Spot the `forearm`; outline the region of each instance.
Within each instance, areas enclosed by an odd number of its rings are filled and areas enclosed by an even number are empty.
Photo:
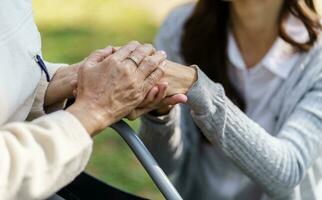
[[[67,98],[61,98],[58,100],[52,100],[55,98],[49,98],[53,99],[49,101],[48,102],[47,92],[49,84],[46,79],[45,74],[43,74],[39,83],[36,89],[36,93],[33,105],[30,112],[28,116],[28,120],[30,121],[39,117],[46,114],[46,113],[55,111],[63,109],[65,105],[65,99]],[[63,64],[55,64],[46,62],[46,66],[47,66],[50,77],[53,78],[56,72],[61,68],[68,66],[69,65]],[[56,95],[60,93],[66,91],[60,87],[56,91],[49,95],[50,96]],[[52,87],[53,89],[53,84]]]
[[[177,106],[163,119],[147,115],[141,118],[140,137],[167,175],[172,175],[178,172],[182,163],[184,157],[185,151],[186,146],[183,133],[179,126],[180,116],[180,108],[181,107]]]
[[[0,196],[4,199],[45,199],[74,179],[85,167],[90,157],[92,146],[92,141],[87,132],[74,116],[64,111],[60,111],[55,113],[41,117],[30,123],[13,123],[0,127],[0,150],[1,154],[0,161],[1,175],[0,184]]]
[[[319,132],[320,125],[314,124],[308,129],[297,129],[291,126],[300,122],[303,118],[298,116],[294,117],[297,122],[293,124],[288,124],[281,132],[278,137],[273,137],[256,123],[250,119],[231,102],[225,95],[223,88],[209,79],[200,71],[198,74],[199,79],[191,89],[188,94],[188,104],[193,111],[193,118],[204,134],[210,142],[218,144],[228,157],[232,159],[238,166],[265,190],[271,197],[280,197],[287,194],[291,190],[300,183],[316,154],[321,138]],[[307,142],[302,142],[304,137]]]

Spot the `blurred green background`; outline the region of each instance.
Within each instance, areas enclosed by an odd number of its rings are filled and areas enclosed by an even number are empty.
[[[179,4],[186,2],[188,0],[78,0],[34,0],[34,7],[36,20],[42,35],[44,56],[48,61],[68,63],[72,63],[80,61],[95,49],[104,47],[108,45],[115,45],[119,46],[124,44],[131,40],[137,40],[141,42],[152,42],[160,23],[170,9]],[[87,169],[90,173],[111,184],[127,191],[147,197],[151,199],[162,199],[161,195],[155,186],[127,146],[113,130],[107,129],[95,139],[94,153]],[[136,130],[138,129],[139,121],[131,122],[131,126]]]
[[[67,63],[74,63],[79,61],[86,57],[92,50],[110,45],[122,45],[132,40],[137,40],[141,42],[152,42],[160,23],[168,11],[173,7],[186,0],[151,0],[147,1],[143,0],[33,0],[36,20],[42,35],[43,49],[44,57],[49,61]],[[162,196],[140,164],[127,146],[113,130],[107,129],[95,139],[94,153],[88,166],[87,171],[108,183],[132,193],[153,199],[162,199]],[[139,121],[131,122],[131,126],[136,130],[138,129]]]

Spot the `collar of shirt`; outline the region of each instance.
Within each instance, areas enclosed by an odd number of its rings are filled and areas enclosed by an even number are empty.
[[[232,65],[238,69],[251,72],[256,71],[262,67],[264,67],[276,75],[283,79],[287,78],[295,65],[300,55],[300,53],[294,50],[293,46],[282,39],[283,38],[278,37],[268,52],[260,62],[250,70],[247,70],[246,65],[244,61],[234,36],[231,31],[229,31],[228,44],[228,56],[230,61]],[[287,21],[286,26],[286,30],[289,35],[294,39],[299,42],[303,42],[307,41],[309,37],[306,29],[303,23],[298,19],[292,15],[291,15]]]

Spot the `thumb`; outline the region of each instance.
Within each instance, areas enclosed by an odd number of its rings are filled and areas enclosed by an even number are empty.
[[[168,97],[162,101],[161,105],[163,106],[167,106],[171,105],[172,106],[177,104],[186,103],[188,99],[186,95],[182,94],[177,94],[175,95],[174,95],[170,97]]]

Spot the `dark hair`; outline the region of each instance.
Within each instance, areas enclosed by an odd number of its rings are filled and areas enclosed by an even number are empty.
[[[184,32],[181,43],[181,53],[184,59],[187,64],[196,64],[213,80],[222,84],[228,97],[237,105],[242,109],[245,109],[245,105],[244,101],[230,82],[228,78],[227,61],[227,46],[230,2],[215,0],[199,0],[192,14],[185,23]],[[282,8],[279,20],[279,35],[287,42],[291,44],[299,51],[308,51],[314,45],[318,38],[319,31],[321,30],[320,19],[316,11],[313,0],[284,0],[284,4]],[[309,34],[309,40],[303,44],[296,41],[288,35],[285,29],[285,23],[290,13],[302,21],[306,28]]]

